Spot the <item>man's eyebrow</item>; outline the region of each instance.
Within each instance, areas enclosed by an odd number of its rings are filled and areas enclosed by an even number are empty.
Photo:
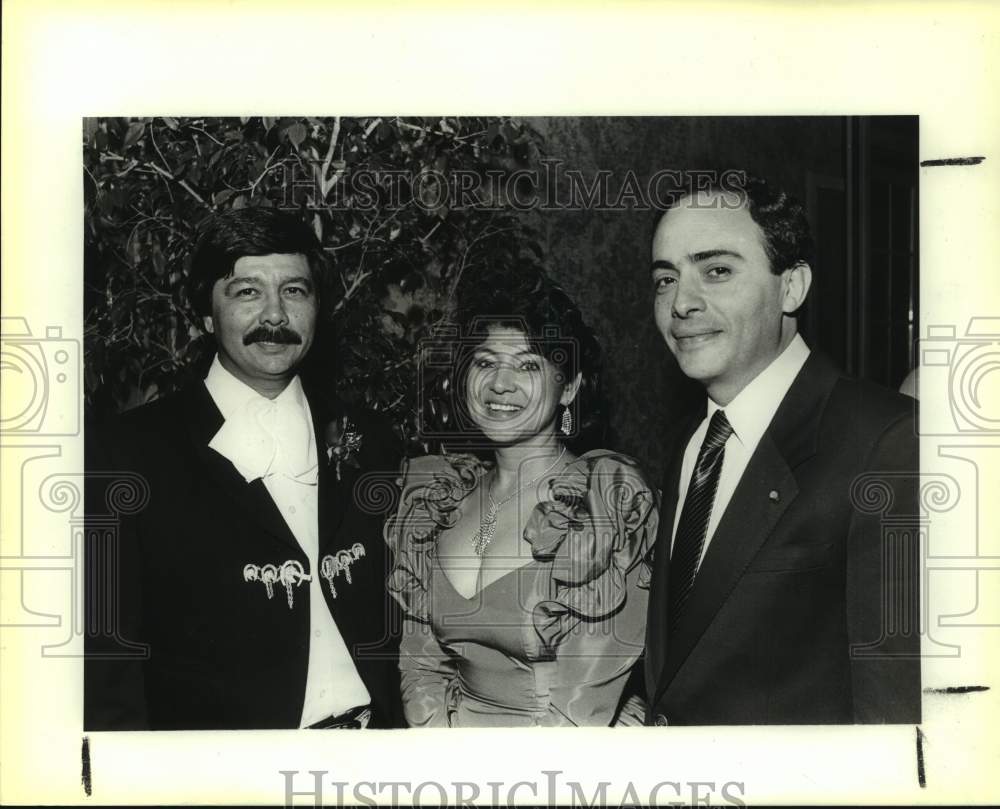
[[[710,249],[712,250],[701,251],[688,255],[689,260],[695,263],[701,262],[710,259],[720,257],[729,257],[743,260],[744,256],[737,251],[726,249]]]
[[[313,285],[312,279],[307,276],[295,276],[297,277],[289,278],[282,282],[282,287],[291,284],[297,284],[306,286],[311,289]]]
[[[225,288],[227,292],[235,285],[246,283],[261,283],[262,279],[258,276],[241,276],[228,279]],[[313,282],[311,278],[307,276],[295,276],[282,281],[281,286],[293,285],[296,284],[306,286],[311,290],[313,287]]]
[[[713,258],[724,257],[736,258],[741,260],[745,260],[745,256],[734,250],[720,248],[701,251],[690,254],[685,258],[691,263],[699,263]],[[663,259],[657,259],[652,262],[650,270],[653,271],[658,269],[671,270],[677,271],[677,267],[673,262]]]
[[[260,281],[259,277],[249,276],[238,276],[229,278],[225,286],[226,292],[234,286],[243,283],[256,283]]]

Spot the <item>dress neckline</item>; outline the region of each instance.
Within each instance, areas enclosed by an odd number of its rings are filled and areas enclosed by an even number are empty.
[[[436,570],[447,583],[448,587],[464,602],[470,603],[482,598],[486,592],[512,575],[527,568],[533,564],[537,564],[537,560],[532,558],[524,564],[509,570],[483,587],[478,586],[482,579],[482,570],[481,566],[477,577],[477,589],[472,595],[467,597],[459,592],[440,563],[437,554],[433,552],[432,557]]]
[[[523,564],[509,570],[484,587],[478,585],[482,580],[482,563],[477,574],[477,587],[474,593],[467,597],[458,590],[441,564],[435,551],[432,555],[438,571],[447,582],[452,591],[465,602],[471,602],[482,597],[484,593],[494,585],[511,575],[538,562],[533,557]],[[477,470],[476,486],[468,490],[455,507],[461,510],[461,505],[476,491],[481,484],[486,474],[495,464],[490,461],[480,461]],[[563,469],[551,476],[551,480],[559,480],[570,472],[572,467],[592,455],[605,453],[605,450],[596,449],[585,452],[566,463]],[[434,530],[433,541],[435,548],[445,527],[438,524]],[[534,514],[541,506],[544,501],[539,500],[528,517],[529,521]]]

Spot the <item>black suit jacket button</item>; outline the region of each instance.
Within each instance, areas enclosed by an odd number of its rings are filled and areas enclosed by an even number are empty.
[[[661,713],[656,715],[654,722],[655,726],[659,726],[661,727],[668,726],[668,721],[665,715]]]

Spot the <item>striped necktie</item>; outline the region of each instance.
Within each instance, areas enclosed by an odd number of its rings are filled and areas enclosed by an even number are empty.
[[[725,443],[734,431],[722,410],[717,410],[712,417],[691,478],[679,522],[672,552],[669,572],[670,626],[674,629],[692,588],[704,547],[708,525],[723,463]]]

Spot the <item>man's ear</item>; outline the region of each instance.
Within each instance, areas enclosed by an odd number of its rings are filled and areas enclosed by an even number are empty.
[[[575,398],[582,382],[582,372],[578,372],[576,376],[572,381],[565,384],[562,394],[560,398],[560,403],[564,406],[568,406]]]
[[[208,333],[214,334],[214,327],[213,318],[210,316],[204,316],[202,319],[205,331]]]
[[[800,262],[783,272],[783,292],[782,309],[785,314],[791,314],[798,310],[804,302],[806,298],[811,285],[812,274],[810,266],[804,262]]]

